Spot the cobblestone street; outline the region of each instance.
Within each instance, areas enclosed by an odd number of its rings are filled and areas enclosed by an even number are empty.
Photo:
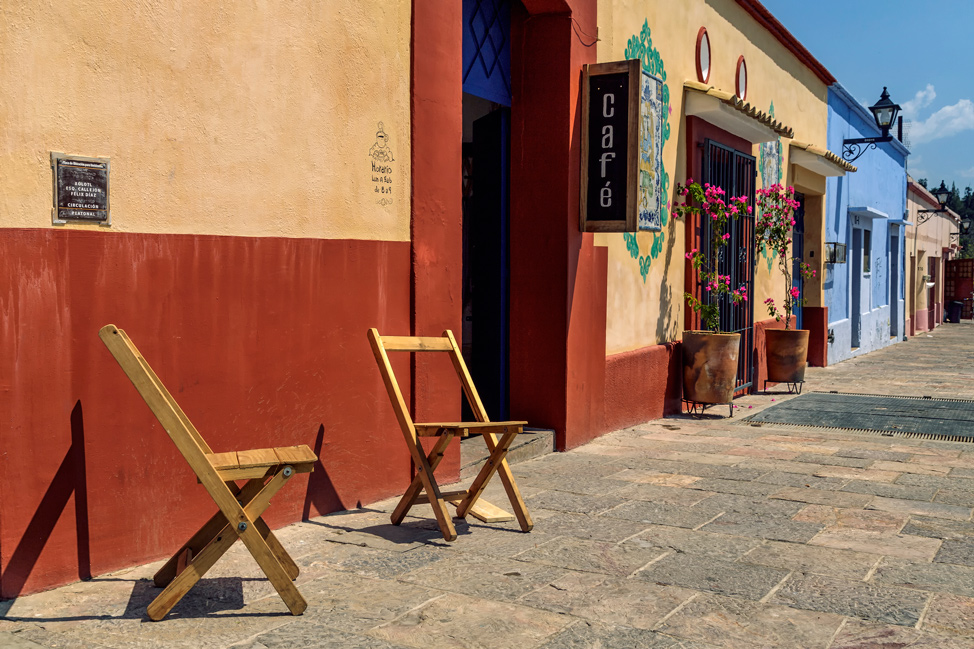
[[[303,570],[297,583],[310,605],[304,616],[292,617],[240,543],[159,623],[148,622],[144,609],[158,591],[151,585],[154,563],[0,604],[1,647],[232,647],[444,648],[729,648],[786,647],[798,649],[974,648],[974,445],[808,428],[749,425],[744,417],[793,396],[780,388],[739,399],[733,420],[724,406],[697,417],[671,417],[610,434],[572,452],[550,454],[512,466],[535,521],[534,531],[523,535],[515,522],[495,526],[457,520],[458,541],[444,543],[426,506],[417,507],[401,528],[388,523],[395,499],[289,526],[278,535]],[[974,324],[964,321],[825,369],[811,369],[804,390],[974,399]],[[492,503],[507,505],[497,480],[486,494]]]

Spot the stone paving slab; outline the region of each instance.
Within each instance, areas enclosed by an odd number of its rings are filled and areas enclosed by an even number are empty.
[[[930,502],[938,492],[937,488],[875,482],[856,480],[846,482],[841,488],[842,491],[890,498],[911,499],[923,502]]]
[[[443,595],[390,622],[373,629],[367,634],[395,645],[425,649],[454,649],[458,646],[473,646],[485,649],[509,649],[516,646],[535,646],[569,625],[574,619],[564,615],[551,613],[528,607],[459,595]]]
[[[913,500],[875,497],[866,505],[866,509],[926,516],[937,518],[942,518],[959,521],[967,521],[971,519],[972,509],[968,507],[938,503],[927,503]]]
[[[774,594],[772,602],[794,608],[831,613],[873,621],[906,626],[916,626],[930,597],[927,593],[900,588],[880,587],[860,582],[817,575],[796,575]]]
[[[974,539],[945,539],[933,560],[938,563],[953,564],[967,566],[974,566]]]
[[[974,644],[966,638],[948,637],[943,635],[916,630],[908,627],[878,624],[855,620],[848,620],[834,637],[828,649],[906,649],[970,649]]]
[[[765,596],[790,573],[786,570],[713,559],[705,555],[678,554],[674,553],[667,555],[634,575],[635,578],[647,580],[659,584],[672,585],[753,600],[759,600]]]
[[[518,560],[574,570],[626,577],[650,562],[658,559],[663,553],[655,548],[644,548],[634,545],[575,539],[571,537],[558,537],[552,541],[517,555]]]
[[[902,529],[902,533],[911,535],[942,539],[963,539],[974,538],[974,523],[953,521],[946,519],[918,516],[911,516],[908,523]]]
[[[771,541],[758,546],[743,555],[741,562],[779,568],[785,570],[824,575],[852,580],[863,580],[880,563],[876,554],[865,552],[814,546],[796,543],[775,542]]]
[[[673,552],[708,556],[715,559],[736,560],[762,544],[762,540],[758,539],[728,535],[661,525],[653,525],[644,531],[624,542],[642,546],[658,548],[662,551],[675,551]]]
[[[921,628],[946,634],[969,637],[974,635],[974,599],[948,594],[937,593],[932,595],[928,610],[922,624]]]
[[[931,592],[943,592],[974,598],[974,567],[970,567],[940,563],[918,563],[891,557],[884,557],[873,574],[869,577],[869,582],[883,586],[892,586],[916,589]]]
[[[810,647],[826,647],[845,619],[842,615],[801,610],[784,606],[749,601],[711,594],[703,594],[696,597],[658,627],[660,631],[678,636],[696,639],[714,646],[730,649],[753,647],[775,647],[781,649],[806,649]]]
[[[539,649],[588,649],[595,647],[602,649],[707,649],[696,643],[681,642],[680,640],[654,632],[625,626],[612,626],[595,622],[581,621],[548,639]]]
[[[789,500],[812,504],[829,505],[846,508],[867,506],[874,498],[868,495],[850,494],[834,491],[796,487],[785,487],[771,493],[769,497],[774,499]]]
[[[522,597],[519,603],[545,610],[567,614],[593,621],[642,629],[651,630],[667,616],[696,595],[695,591],[689,589],[652,583],[643,580],[620,578],[597,574],[573,572]]]
[[[286,527],[277,533],[303,570],[296,584],[310,604],[304,616],[292,617],[243,547],[236,545],[162,623],[148,622],[144,608],[159,592],[150,582],[158,562],[0,603],[0,648],[104,649],[174,647],[256,649],[328,646],[375,649],[486,647],[529,649],[621,648],[710,649],[804,648],[827,649],[974,649],[974,445],[819,429],[749,426],[742,417],[791,396],[773,392],[743,397],[733,420],[717,413],[673,417],[620,430],[573,451],[535,458],[512,466],[536,523],[533,532],[522,533],[516,522],[493,524],[455,520],[458,540],[443,542],[428,504],[415,507],[400,527],[388,521],[397,498]],[[956,352],[974,338],[974,324],[943,326],[932,334],[827,368],[809,368],[807,389],[899,395],[916,384],[937,395],[974,400],[974,376],[967,367],[973,354]],[[484,495],[502,508],[509,504],[497,479]]]

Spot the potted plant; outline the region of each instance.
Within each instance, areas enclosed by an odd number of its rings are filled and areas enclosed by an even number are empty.
[[[725,192],[722,188],[706,183],[702,186],[688,178],[687,185],[677,185],[677,194],[683,198],[683,203],[675,207],[674,213],[679,217],[698,215],[701,221],[710,223],[711,245],[708,251],[692,250],[685,255],[698,272],[706,297],[702,300],[689,293],[684,293],[688,306],[699,315],[705,330],[684,332],[682,348],[683,354],[683,384],[685,400],[705,404],[731,404],[734,395],[740,348],[740,334],[720,332],[720,304],[724,295],[734,306],[748,300],[746,285],[735,288],[730,287],[730,276],[719,274],[720,250],[729,243],[730,235],[726,230],[728,222],[752,211],[746,196],[725,198]]]
[[[798,287],[792,285],[792,263],[794,259],[788,255],[792,241],[792,230],[795,223],[794,212],[800,205],[794,197],[794,188],[776,184],[757,191],[759,214],[755,224],[756,243],[766,245],[771,252],[778,254],[778,266],[784,278],[785,293],[780,310],[772,297],[764,301],[769,313],[778,322],[784,321],[785,329],[767,329],[765,333],[768,381],[798,383],[803,381],[807,358],[809,331],[791,329],[791,317],[794,310],[807,302]],[[799,259],[799,272],[804,279],[815,277],[816,272],[807,264]]]

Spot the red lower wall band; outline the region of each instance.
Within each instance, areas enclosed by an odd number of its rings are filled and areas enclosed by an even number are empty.
[[[0,511],[0,596],[7,598],[166,556],[180,546],[215,509],[175,447],[96,334],[101,326],[112,322],[126,331],[215,452],[308,443],[321,458],[313,474],[297,477],[280,492],[267,516],[271,527],[400,494],[409,482],[409,458],[365,335],[370,326],[384,333],[408,334],[410,325],[410,242],[336,241],[10,229],[0,232],[0,365],[0,408],[6,420],[0,430],[0,482],[5,504]],[[409,389],[407,357],[392,360],[404,388]]]

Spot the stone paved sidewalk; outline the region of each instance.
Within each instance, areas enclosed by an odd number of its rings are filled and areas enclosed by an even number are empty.
[[[532,534],[519,533],[514,523],[490,526],[458,522],[458,541],[444,544],[431,519],[411,517],[401,528],[388,524],[394,500],[289,526],[278,534],[303,569],[297,584],[310,603],[304,616],[292,617],[239,543],[162,623],[147,622],[144,609],[156,592],[150,581],[156,563],[0,604],[0,647],[235,647],[253,649],[285,647],[402,648],[716,648],[974,648],[974,444],[746,424],[744,416],[790,396],[777,389],[740,399],[734,420],[717,415],[668,418],[614,433],[572,452],[549,455],[513,466],[536,523]],[[827,369],[811,370],[805,389],[974,399],[974,325],[963,322]],[[496,484],[487,496],[497,504],[506,503]]]

